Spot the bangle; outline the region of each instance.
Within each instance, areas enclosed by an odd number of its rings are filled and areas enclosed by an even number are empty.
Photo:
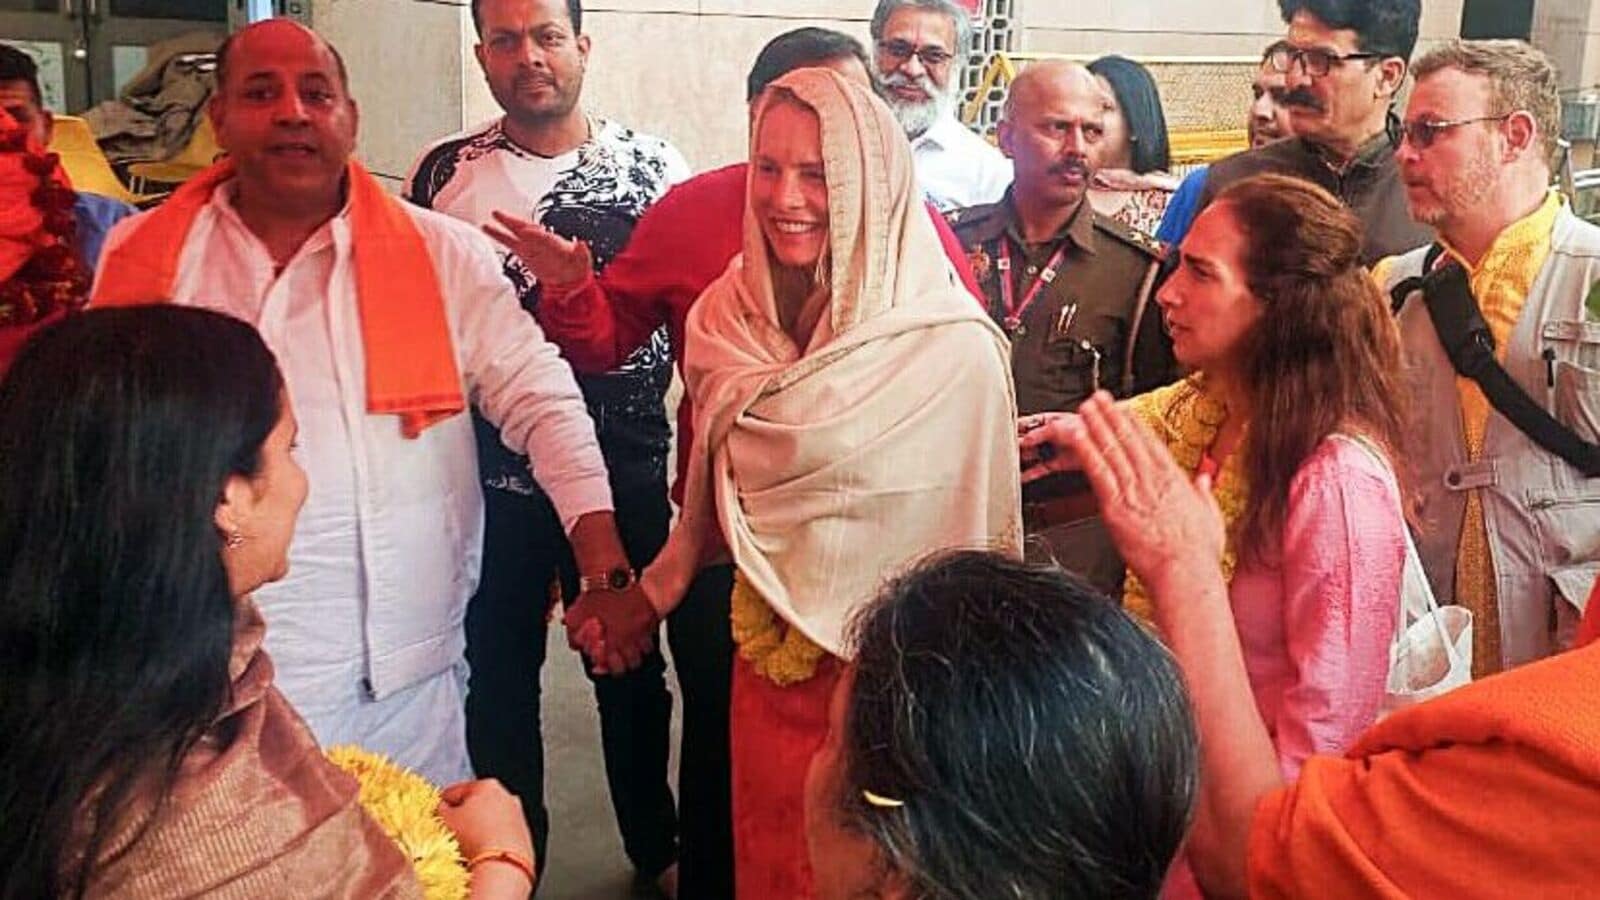
[[[473,870],[481,863],[493,861],[499,861],[512,865],[525,875],[531,886],[536,884],[535,868],[531,860],[519,852],[502,848],[489,848],[472,857],[467,863],[467,868],[469,872]]]

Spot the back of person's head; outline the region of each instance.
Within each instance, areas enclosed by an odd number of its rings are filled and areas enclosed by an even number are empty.
[[[1274,548],[1287,512],[1289,485],[1299,468],[1326,436],[1351,428],[1362,428],[1396,459],[1402,443],[1402,412],[1399,406],[1400,339],[1387,302],[1361,261],[1363,225],[1334,195],[1300,178],[1261,174],[1233,183],[1219,194],[1213,205],[1228,211],[1242,238],[1237,249],[1249,290],[1261,304],[1261,316],[1246,339],[1240,373],[1251,394],[1251,425],[1244,446],[1244,463],[1251,494],[1241,524],[1240,547]]]
[[[882,38],[887,24],[893,13],[902,8],[910,8],[939,13],[947,17],[951,22],[957,44],[952,49],[956,59],[955,70],[959,72],[964,66],[966,55],[971,44],[972,32],[971,13],[960,4],[951,0],[879,0],[869,26],[869,32],[874,41]]]
[[[1561,126],[1560,85],[1556,69],[1545,54],[1525,41],[1515,40],[1467,40],[1453,39],[1424,52],[1412,66],[1412,74],[1417,81],[1447,68],[1486,78],[1489,82],[1492,113],[1501,115],[1523,111],[1532,116],[1538,129],[1543,151],[1543,160],[1547,165],[1557,149]]]
[[[219,713],[227,697],[235,611],[214,516],[228,477],[256,475],[262,446],[281,414],[281,381],[272,356],[248,324],[193,308],[155,306],[87,311],[42,332],[25,347],[0,386],[0,607],[0,802],[6,824],[0,830],[0,898],[76,896],[127,801],[153,790],[165,798],[183,755]],[[85,822],[94,826],[85,840],[73,830]]]
[[[1152,75],[1145,67],[1125,57],[1110,55],[1095,60],[1088,65],[1088,69],[1109,84],[1126,123],[1131,145],[1133,171],[1140,174],[1168,170],[1171,165],[1167,126],[1157,85]]]
[[[25,82],[30,87],[35,105],[43,106],[42,94],[38,77],[38,67],[36,61],[28,54],[17,48],[0,42],[0,83],[15,81]]]
[[[747,101],[753,102],[771,83],[794,69],[815,66],[841,59],[854,58],[862,64],[864,72],[869,70],[870,62],[865,49],[857,39],[842,32],[816,27],[803,27],[783,33],[769,41],[758,54],[747,76]]]
[[[1417,41],[1421,9],[1420,0],[1277,0],[1283,21],[1287,24],[1297,12],[1306,11],[1333,30],[1349,29],[1357,33],[1359,51],[1410,60]]]
[[[571,25],[573,35],[582,35],[583,8],[581,0],[565,0],[566,11]],[[482,28],[481,0],[471,0],[469,5],[474,27],[474,31],[479,37],[483,37]]]
[[[995,553],[967,551],[934,558],[890,584],[853,624],[850,643],[856,655],[840,751],[841,788],[837,808],[843,827],[864,833],[875,844],[886,868],[916,896],[947,898],[1155,897],[1186,832],[1196,788],[1197,748],[1186,693],[1176,663],[1155,640],[1112,601],[1058,568],[1025,564]]]

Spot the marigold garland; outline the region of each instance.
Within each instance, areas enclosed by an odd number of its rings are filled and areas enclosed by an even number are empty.
[[[441,792],[424,778],[378,754],[350,745],[327,748],[326,755],[332,762],[358,781],[360,804],[409,859],[428,900],[463,900],[469,895],[470,877],[455,837],[437,813]]]
[[[59,154],[45,151],[32,141],[26,129],[0,113],[0,155],[15,156],[20,176],[6,179],[7,190],[0,197],[0,204],[32,204],[39,216],[37,228],[28,234],[7,234],[8,240],[20,241],[32,247],[32,253],[23,264],[0,283],[0,326],[22,326],[36,323],[62,312],[74,311],[86,304],[90,279],[72,247],[77,226],[72,212],[77,196],[61,175]]]
[[[1206,393],[1202,376],[1195,375],[1182,381],[1129,400],[1129,406],[1163,441],[1180,467],[1192,475],[1198,471],[1202,459],[1227,416],[1226,406]],[[1248,487],[1240,467],[1240,453],[1233,453],[1223,463],[1217,478],[1213,482],[1213,494],[1221,511],[1227,531],[1221,566],[1225,582],[1230,583],[1237,565],[1237,549],[1234,542],[1235,528],[1248,501]],[[1153,608],[1145,586],[1130,571],[1125,580],[1124,607],[1145,622],[1153,622]]]
[[[770,606],[740,575],[736,572],[731,600],[731,628],[741,656],[760,674],[781,687],[805,681],[814,675],[826,651],[808,638],[798,628],[785,628]]]

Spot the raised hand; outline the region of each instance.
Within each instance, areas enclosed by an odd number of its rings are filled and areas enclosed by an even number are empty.
[[[1109,394],[1101,391],[1081,406],[1079,416],[1059,424],[1060,435],[1093,487],[1104,522],[1127,565],[1159,597],[1165,595],[1163,585],[1181,584],[1203,567],[1217,568],[1224,549],[1225,526],[1207,477],[1191,481],[1158,438],[1130,412],[1116,406]]]
[[[500,211],[492,212],[497,225],[486,224],[482,227],[486,234],[513,252],[540,282],[547,285],[568,285],[581,281],[592,269],[592,257],[588,246],[584,241],[567,239],[535,222],[519,218]]]

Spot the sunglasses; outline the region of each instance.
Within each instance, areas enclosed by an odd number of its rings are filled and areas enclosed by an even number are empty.
[[[1405,140],[1417,149],[1428,149],[1442,133],[1458,127],[1481,122],[1502,122],[1515,113],[1508,113],[1503,115],[1474,117],[1452,120],[1433,121],[1422,119],[1401,122],[1399,129]]]
[[[914,56],[918,58],[925,68],[932,69],[942,68],[955,58],[953,54],[936,45],[917,47],[904,40],[885,40],[877,42],[879,52],[892,59],[898,64],[903,64]]]
[[[1299,48],[1281,42],[1268,47],[1263,58],[1273,70],[1279,73],[1289,73],[1297,63],[1304,73],[1313,77],[1326,76],[1334,65],[1354,60],[1381,59],[1383,54],[1364,52],[1343,54],[1320,48]]]

